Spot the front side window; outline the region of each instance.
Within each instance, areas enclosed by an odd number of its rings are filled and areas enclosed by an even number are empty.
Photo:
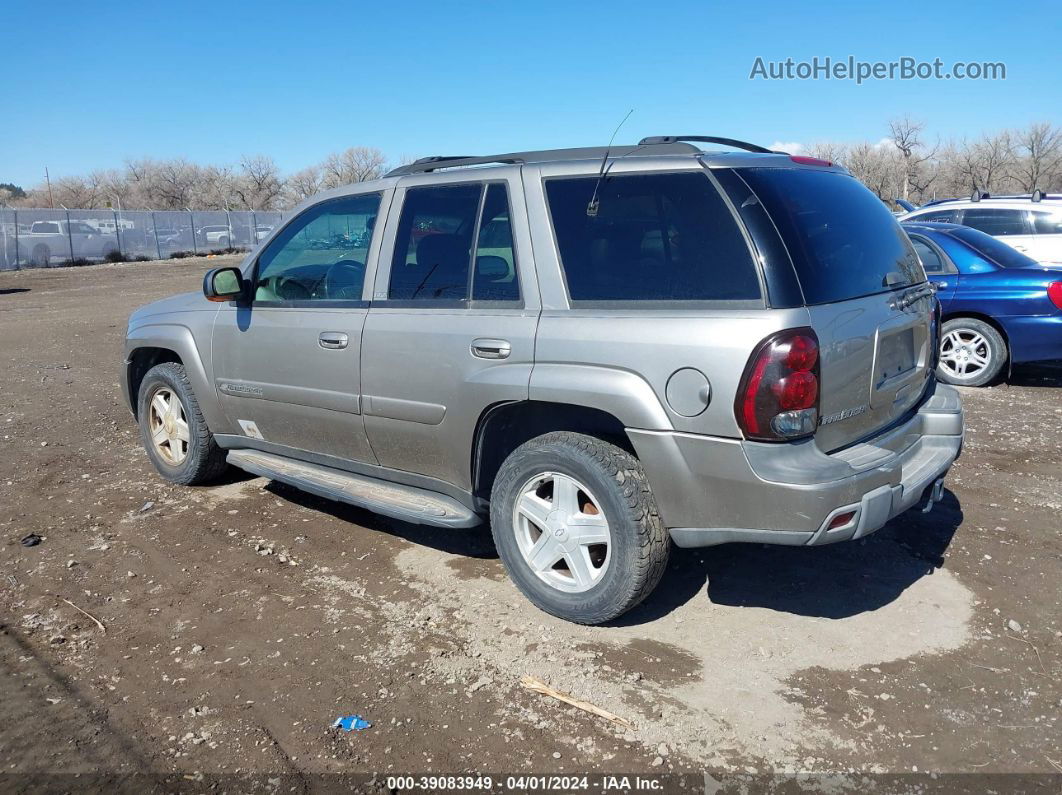
[[[973,208],[964,210],[962,224],[973,228],[993,236],[1022,235],[1027,234],[1023,211],[994,208]]]
[[[744,238],[726,204],[703,172],[666,173],[551,179],[545,183],[550,212],[569,294],[573,301],[686,301],[761,300],[760,281]]]
[[[325,201],[307,209],[283,229],[258,258],[255,299],[259,302],[326,300],[361,300],[366,259],[380,204],[380,193],[373,193]]]
[[[922,222],[936,222],[951,223],[956,221],[956,210],[936,210],[913,216],[904,220]]]

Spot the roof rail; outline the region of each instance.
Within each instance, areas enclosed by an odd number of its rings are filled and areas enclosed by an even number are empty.
[[[492,156],[432,156],[420,158],[411,164],[400,166],[387,173],[388,177],[420,173],[428,173],[443,168],[478,165],[496,163],[510,164],[525,162],[519,154],[504,154]]]
[[[640,146],[663,144],[669,144],[679,142],[696,142],[713,143],[738,148],[746,151],[767,154],[776,152],[761,146],[736,139],[722,137],[689,135],[682,135],[678,136],[652,136],[644,138],[638,142]]]
[[[518,152],[485,156],[435,156],[420,158],[411,164],[400,166],[388,172],[386,176],[393,177],[432,172],[440,169],[492,164],[517,164],[587,159],[600,160],[606,156],[617,159],[631,155],[644,147],[645,143],[637,145],[624,145],[614,144],[610,147],[588,147]],[[651,154],[698,154],[701,150],[692,144],[676,140],[654,141],[662,145]],[[722,141],[730,139],[716,139]]]

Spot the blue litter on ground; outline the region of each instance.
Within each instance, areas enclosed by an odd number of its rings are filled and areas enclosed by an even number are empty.
[[[354,730],[362,730],[372,726],[371,722],[367,721],[358,715],[352,715],[348,716],[341,716],[332,724],[332,728],[341,728],[348,732]]]

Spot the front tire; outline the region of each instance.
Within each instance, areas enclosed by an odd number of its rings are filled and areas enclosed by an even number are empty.
[[[651,490],[640,463],[630,453],[600,439],[571,432],[553,432],[530,440],[510,454],[499,471],[492,490],[491,525],[496,547],[511,579],[532,604],[553,615],[579,624],[599,624],[612,620],[635,606],[653,591],[663,575],[670,552],[670,539],[659,517]]]
[[[183,365],[175,362],[167,362],[155,366],[146,374],[140,386],[138,396],[138,418],[143,446],[159,474],[168,481],[181,485],[202,485],[212,482],[222,475],[227,467],[225,451],[219,448],[203,417]]]
[[[936,376],[947,384],[976,387],[987,385],[996,379],[1007,361],[1009,353],[1005,342],[999,332],[989,324],[974,318],[955,318],[945,322],[941,328],[940,357]]]

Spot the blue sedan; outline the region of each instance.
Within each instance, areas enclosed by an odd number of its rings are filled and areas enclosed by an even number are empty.
[[[937,373],[939,379],[955,385],[982,386],[992,382],[1007,365],[1062,359],[1062,266],[1042,265],[995,238],[969,227],[947,223],[911,223],[902,223],[920,257],[929,280],[936,288],[942,311],[940,355]]]

